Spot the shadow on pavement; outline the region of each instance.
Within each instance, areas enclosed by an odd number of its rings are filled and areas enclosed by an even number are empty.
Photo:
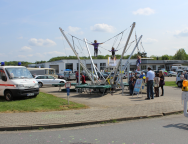
[[[181,129],[188,130],[188,125],[183,123],[180,123],[176,124],[170,124],[166,126],[162,126],[166,128],[171,128],[172,127]]]

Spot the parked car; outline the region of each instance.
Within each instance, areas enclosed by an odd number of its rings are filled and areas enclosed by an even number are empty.
[[[60,73],[58,74],[57,74],[59,79],[64,79],[64,74]]]
[[[74,73],[67,73],[64,75],[64,79],[67,80],[76,80],[76,74]]]
[[[66,83],[66,80],[62,79],[56,79],[55,77],[47,75],[37,75],[35,78],[38,83],[40,89],[42,86],[51,86],[52,84],[65,83]]]
[[[181,73],[178,73],[176,77],[176,83],[178,87],[182,87],[182,84],[183,80],[181,79],[180,78]]]
[[[173,71],[168,71],[168,77],[176,76],[174,77],[176,77],[177,73]]]

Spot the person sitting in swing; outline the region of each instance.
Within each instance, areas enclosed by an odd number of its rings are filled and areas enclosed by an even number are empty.
[[[117,50],[115,50],[113,46],[111,50],[111,51],[108,52],[112,52],[112,57],[110,58],[114,59],[115,57],[115,51],[119,51]]]
[[[140,71],[140,67],[139,66],[141,63],[141,56],[138,55],[137,58],[137,62],[136,60],[137,66],[137,71]]]
[[[104,44],[102,43],[97,43],[97,39],[96,41],[95,39],[93,44],[89,44],[94,46],[94,56],[97,57],[98,53],[98,47],[100,44]]]

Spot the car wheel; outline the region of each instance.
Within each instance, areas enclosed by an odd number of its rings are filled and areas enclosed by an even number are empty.
[[[40,88],[44,85],[40,82],[38,83],[39,87]]]
[[[10,91],[6,91],[4,96],[7,101],[11,101],[13,98],[12,93]]]
[[[178,87],[182,87],[182,82],[179,82],[177,83]]]
[[[62,80],[60,83],[64,83]]]

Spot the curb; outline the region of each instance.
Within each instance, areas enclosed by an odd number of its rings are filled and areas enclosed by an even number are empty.
[[[134,120],[150,118],[166,116],[174,114],[182,113],[184,111],[176,111],[174,112],[168,112],[159,114],[143,116],[129,117],[122,118],[110,119],[95,121],[86,121],[71,123],[61,124],[63,123],[54,123],[44,124],[28,125],[11,126],[6,126],[0,127],[0,131],[11,131],[24,130],[28,130],[45,129],[59,128],[72,127],[81,126],[90,125],[106,123],[114,123],[119,121],[123,121]]]
[[[184,111],[183,110],[181,111],[168,112],[163,113],[164,116],[175,114],[183,113]]]

